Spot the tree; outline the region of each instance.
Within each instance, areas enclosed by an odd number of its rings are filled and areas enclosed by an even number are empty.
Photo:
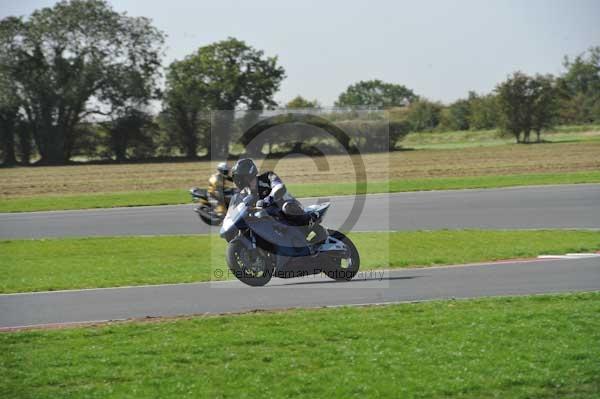
[[[16,127],[17,141],[17,147],[20,160],[22,165],[29,165],[30,161],[34,148],[33,141],[31,135],[31,130],[26,122],[23,118],[20,118],[18,123]]]
[[[316,99],[311,101],[306,99],[299,95],[298,95],[287,103],[285,107],[289,109],[311,109],[320,108],[320,104],[319,103]]]
[[[188,158],[196,158],[199,144],[199,128],[201,121],[201,113],[209,107],[205,84],[199,62],[191,58],[180,61],[175,61],[169,67],[167,72],[166,89],[163,102],[165,119],[175,141]]]
[[[533,91],[532,118],[532,129],[536,132],[537,138],[537,142],[540,142],[540,137],[542,129],[547,129],[551,127],[555,121],[558,109],[558,96],[554,77],[551,75],[537,75],[531,82]]]
[[[9,166],[16,164],[15,145],[16,130],[17,126],[20,122],[20,116],[19,109],[21,105],[21,100],[18,95],[18,90],[12,77],[11,72],[14,68],[14,59],[12,58],[14,49],[14,42],[20,23],[19,19],[10,17],[0,22],[0,138],[2,141],[2,150],[4,157],[3,164]]]
[[[128,151],[132,144],[136,144],[135,149],[139,155],[147,155],[149,151],[141,151],[144,147],[153,149],[152,137],[147,133],[153,125],[153,120],[151,115],[143,111],[132,108],[122,115],[109,122],[103,124],[104,128],[108,131],[109,135],[108,144],[117,161],[121,162],[126,160]]]
[[[590,48],[587,53],[581,54],[571,60],[566,56],[563,65],[566,71],[557,82],[563,96],[561,107],[561,114],[565,122],[574,123],[589,123],[600,122],[600,46]]]
[[[0,71],[0,138],[2,141],[2,150],[4,157],[3,164],[7,166],[11,166],[16,164],[15,140],[17,127],[20,122],[20,116],[19,111],[20,103],[13,86],[10,81],[8,76]]]
[[[497,86],[496,91],[498,95],[498,102],[500,114],[500,123],[503,130],[515,136],[517,143],[525,142],[529,142],[529,136],[533,126],[532,114],[536,95],[535,90],[535,83],[533,79],[525,74],[520,72],[514,72],[508,79]],[[523,138],[521,140],[521,134],[523,134]]]
[[[43,163],[54,164],[68,162],[74,147],[78,123],[90,114],[106,114],[132,103],[144,103],[157,80],[160,66],[160,53],[163,42],[163,34],[151,25],[148,19],[131,17],[115,12],[104,0],[74,0],[59,2],[52,7],[34,11],[28,20],[10,18],[0,21],[6,26],[10,24],[12,39],[4,51],[10,53],[13,62],[4,64],[17,85],[24,112]]]
[[[533,129],[537,135],[537,141],[540,142],[540,135],[542,130],[552,126],[557,113],[557,91],[555,85],[555,79],[550,75],[538,75],[531,77],[520,72],[514,72],[507,80],[496,87],[498,95],[498,104],[500,115],[500,124],[503,130],[515,136],[517,143],[530,143],[530,133]]]
[[[261,150],[265,143],[268,144],[268,151],[271,155],[273,145],[277,145],[280,147],[290,146],[290,153],[303,153],[303,146],[308,139],[314,137],[320,133],[312,126],[301,125],[296,123],[291,123],[286,125],[281,125],[269,130],[262,134],[260,138],[256,137],[252,138],[249,143],[245,143],[247,155],[259,155]],[[312,100],[306,99],[300,95],[294,98],[285,104],[285,108],[291,110],[317,110],[322,107],[316,99]],[[243,141],[247,141],[249,137],[245,137]],[[246,125],[251,125],[247,122]]]
[[[405,106],[418,99],[413,91],[402,85],[382,82],[381,80],[371,80],[369,81],[361,81],[348,87],[345,92],[341,93],[335,105],[339,107],[367,107],[379,109],[384,109]]]
[[[189,144],[187,152],[189,156],[195,155],[193,138],[197,133],[196,119],[202,110],[214,110],[212,123],[213,131],[212,137],[216,141],[210,144],[216,152],[215,156],[223,157],[227,156],[233,121],[233,111],[241,106],[257,110],[277,105],[272,98],[286,74],[284,69],[277,65],[277,57],[265,57],[263,51],[255,49],[244,42],[233,38],[198,48],[197,52],[180,61],[172,62],[167,75],[167,90],[165,98],[165,109]]]

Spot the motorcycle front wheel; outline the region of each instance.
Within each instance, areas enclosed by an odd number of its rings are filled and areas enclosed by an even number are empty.
[[[254,249],[248,249],[239,242],[235,241],[228,244],[226,252],[226,257],[229,269],[238,280],[250,286],[263,286],[269,282],[274,272],[274,263],[270,254],[258,248]]]
[[[344,234],[338,231],[328,229],[329,236],[339,240],[349,249],[345,257],[335,259],[333,263],[333,267],[328,269],[325,273],[327,276],[337,281],[349,281],[353,279],[358,272],[360,267],[360,257],[357,249],[351,240]]]

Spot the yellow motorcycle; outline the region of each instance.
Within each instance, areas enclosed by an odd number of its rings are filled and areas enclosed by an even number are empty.
[[[192,197],[192,201],[198,205],[194,209],[202,221],[209,225],[221,225],[226,214],[220,214],[216,212],[217,207],[220,205],[219,200],[210,195],[207,190],[195,187],[194,187],[189,190]],[[234,189],[225,189],[224,194],[225,204],[223,204],[226,210],[228,208],[231,198],[238,191]]]

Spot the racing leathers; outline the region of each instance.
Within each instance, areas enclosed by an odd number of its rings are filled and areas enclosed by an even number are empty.
[[[225,198],[225,191],[231,191],[233,188],[233,181],[231,177],[220,173],[215,173],[209,178],[207,191],[209,195],[218,200],[218,204],[215,210],[218,215],[224,215],[227,210]]]
[[[301,226],[310,224],[314,216],[310,213],[306,213],[299,201],[294,198],[287,190],[279,176],[271,171],[256,175],[256,188],[251,187],[253,193],[258,195],[258,198],[262,200],[265,207],[276,205],[276,210],[280,211],[283,217],[288,220],[291,224]]]

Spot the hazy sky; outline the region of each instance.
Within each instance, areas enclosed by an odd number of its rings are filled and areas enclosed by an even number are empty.
[[[359,80],[377,79],[406,85],[420,95],[447,102],[466,95],[468,89],[486,93],[513,71],[520,70],[529,73],[560,73],[563,56],[581,53],[592,45],[600,45],[600,0],[549,1],[529,0],[516,1],[320,1],[256,1],[111,0],[116,10],[126,11],[133,16],[147,16],[168,35],[165,65],[174,59],[180,59],[200,46],[232,36],[241,39],[273,56],[277,54],[288,75],[275,99],[284,102],[299,94],[311,99],[316,98],[324,105],[330,105],[348,85]],[[55,1],[31,0],[0,0],[0,15],[27,15],[37,8],[50,5]]]

